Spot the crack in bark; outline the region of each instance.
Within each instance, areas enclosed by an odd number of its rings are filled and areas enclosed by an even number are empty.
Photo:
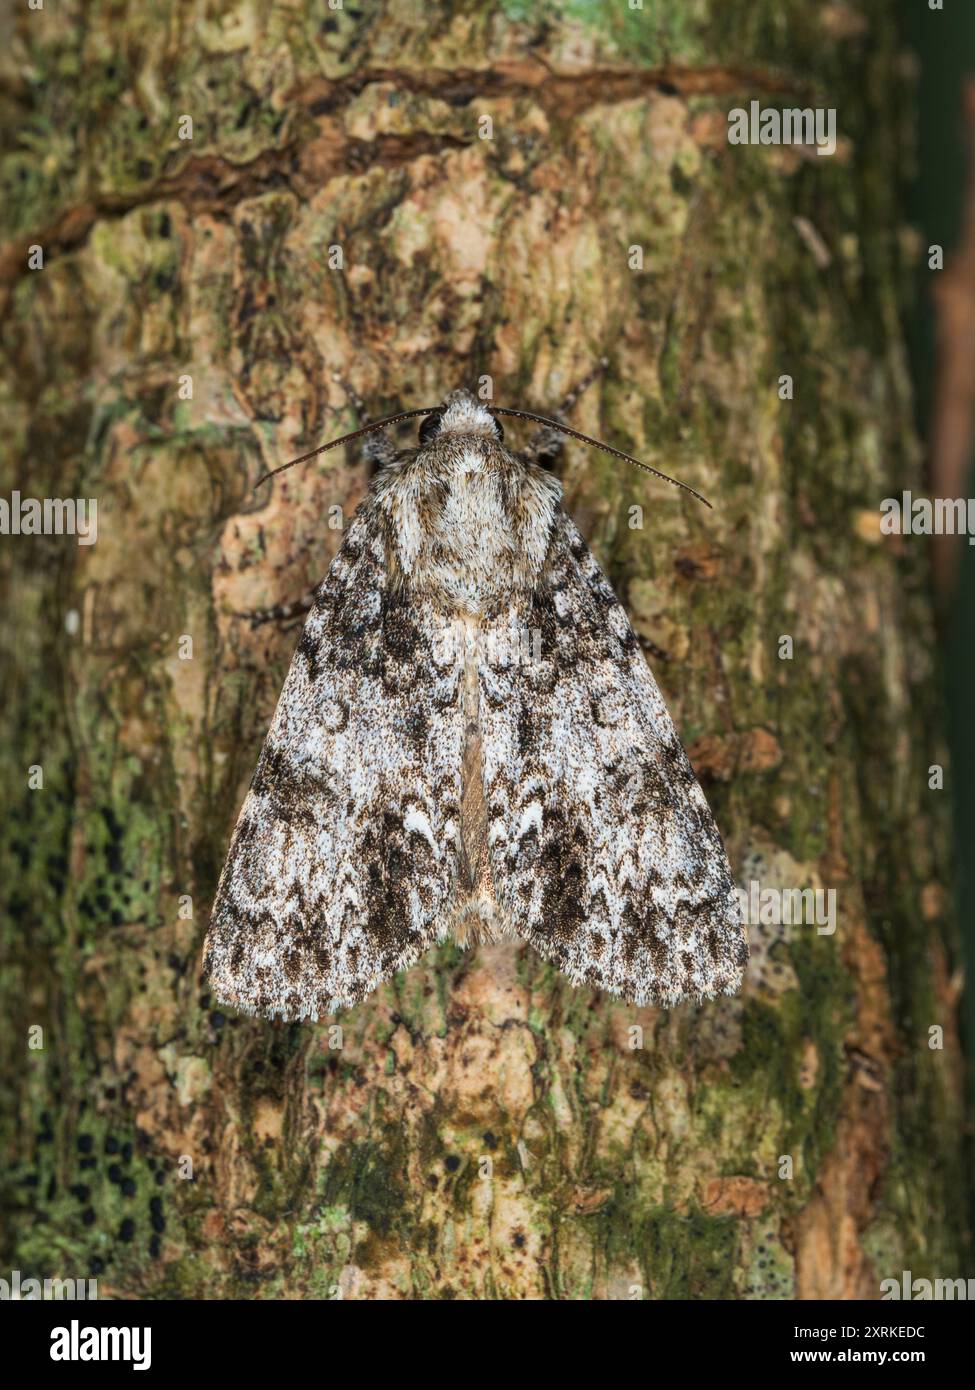
[[[468,105],[475,97],[534,96],[547,110],[563,116],[573,116],[590,106],[620,102],[653,93],[684,96],[728,94],[745,91],[772,94],[810,94],[810,83],[766,69],[716,65],[689,67],[671,64],[650,68],[593,67],[581,72],[560,73],[537,58],[496,63],[489,69],[433,69],[408,71],[392,68],[371,68],[337,79],[318,77],[291,92],[290,97],[313,115],[332,114],[371,85],[385,83],[412,94],[429,96],[456,106]]]
[[[191,156],[178,172],[163,176],[130,193],[98,192],[58,213],[42,230],[12,238],[0,247],[0,314],[7,309],[11,292],[28,270],[27,259],[30,246],[40,245],[46,258],[68,254],[84,245],[95,223],[123,216],[140,207],[174,198],[190,208],[220,213],[242,199],[282,186],[306,195],[310,180],[301,176],[313,172],[318,186],[343,172],[358,173],[372,167],[396,167],[423,155],[473,145],[473,138],[419,131],[403,135],[383,134],[370,141],[348,136],[336,128],[324,142],[320,128],[310,139],[294,138],[239,165],[217,155]],[[717,65],[689,68],[672,65],[643,69],[593,68],[581,73],[559,74],[538,59],[499,63],[490,69],[420,70],[408,72],[394,68],[370,68],[339,79],[318,78],[288,94],[295,104],[312,117],[330,116],[347,105],[371,85],[387,83],[401,91],[433,97],[454,106],[466,106],[477,97],[534,96],[548,113],[563,119],[594,105],[619,103],[655,92],[680,96],[728,94],[745,90],[784,94],[808,91],[808,84],[762,69]],[[301,167],[304,154],[312,154],[304,172]]]
[[[461,148],[473,143],[456,136],[419,132],[408,135],[382,135],[371,141],[354,138],[324,142],[319,137],[303,142],[295,139],[244,164],[235,164],[217,155],[191,156],[179,172],[161,177],[141,189],[126,193],[100,192],[62,211],[42,230],[10,239],[0,249],[0,312],[5,311],[13,288],[28,271],[27,256],[31,246],[42,246],[46,265],[51,256],[63,256],[84,246],[96,222],[123,217],[137,208],[176,199],[192,210],[205,210],[221,216],[242,200],[280,187],[306,195],[312,168],[319,186],[342,172],[354,174],[376,166],[392,168],[444,149]],[[315,159],[306,171],[300,169],[301,156],[314,148]],[[326,143],[325,158],[320,157]]]

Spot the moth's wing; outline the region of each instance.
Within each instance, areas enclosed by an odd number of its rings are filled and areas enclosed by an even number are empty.
[[[462,733],[462,663],[429,608],[409,603],[390,577],[386,543],[376,521],[359,513],[316,595],[238,821],[215,898],[203,964],[216,997],[233,1007],[267,1016],[312,1019],[358,1001],[388,975],[407,967],[444,932],[457,872]]]
[[[541,581],[529,599],[515,604],[481,652],[479,692],[491,869],[497,901],[514,929],[572,979],[641,1003],[673,1004],[739,990],[748,952],[735,886],[720,835],[625,613],[571,520],[560,512]]]

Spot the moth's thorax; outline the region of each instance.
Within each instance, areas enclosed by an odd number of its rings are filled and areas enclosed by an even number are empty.
[[[562,491],[558,481],[536,465],[512,455],[494,438],[491,416],[475,403],[473,409],[484,416],[485,434],[454,428],[456,405],[448,407],[440,435],[409,458],[390,465],[376,482],[376,501],[388,516],[388,532],[398,571],[411,590],[429,598],[446,613],[484,618],[508,604],[514,591],[534,587],[544,564]],[[470,418],[471,407],[464,402],[462,408]]]
[[[467,391],[455,391],[447,397],[440,419],[440,438],[445,439],[448,435],[483,437],[494,441],[496,437],[496,427],[494,419],[487,408]]]

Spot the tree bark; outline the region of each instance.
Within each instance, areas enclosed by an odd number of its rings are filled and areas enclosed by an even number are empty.
[[[241,7],[205,19],[96,5],[20,16],[1,57],[4,86],[5,496],[97,498],[98,538],[4,536],[6,681],[3,1013],[17,1110],[4,1138],[15,1181],[9,1263],[33,1274],[98,1274],[101,1296],[612,1299],[621,1297],[876,1298],[882,1278],[966,1275],[957,967],[948,898],[948,792],[929,788],[929,766],[943,763],[924,542],[880,537],[879,500],[921,483],[901,325],[914,245],[901,220],[913,101],[890,6],[725,0],[689,7],[536,7],[509,0],[499,6]],[[575,409],[572,421],[705,491],[716,510],[575,444],[563,464],[566,503],[632,614],[745,886],[836,889],[837,931],[756,924],[743,996],[670,1012],[634,1008],[570,985],[523,946],[438,950],[354,1010],[317,1026],[275,1026],[218,1012],[199,980],[201,944],[216,877],[296,639],[295,627],[249,624],[239,613],[300,597],[323,575],[369,479],[365,464],[339,451],[252,493],[261,471],[362,423],[333,372],[347,378],[377,417],[492,378],[496,402],[546,412],[603,352],[611,366]],[[838,152],[728,145],[728,109],[761,103],[838,108]]]

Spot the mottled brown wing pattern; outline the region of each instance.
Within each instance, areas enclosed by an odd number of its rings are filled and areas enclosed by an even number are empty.
[[[495,626],[527,633],[521,645],[500,639],[481,643],[480,707],[491,870],[498,902],[516,932],[572,979],[639,1003],[672,1004],[738,990],[748,950],[733,879],[716,825],[623,609],[570,518],[560,512],[553,531],[546,568],[535,590],[514,604]]]
[[[260,1015],[313,1019],[358,1001],[388,975],[408,966],[446,930],[458,869],[463,653],[443,638],[444,622],[422,598],[409,600],[391,577],[387,539],[376,511],[367,507],[358,513],[329,572],[318,589],[235,831],[212,911],[203,967],[216,997],[231,1006]]]

